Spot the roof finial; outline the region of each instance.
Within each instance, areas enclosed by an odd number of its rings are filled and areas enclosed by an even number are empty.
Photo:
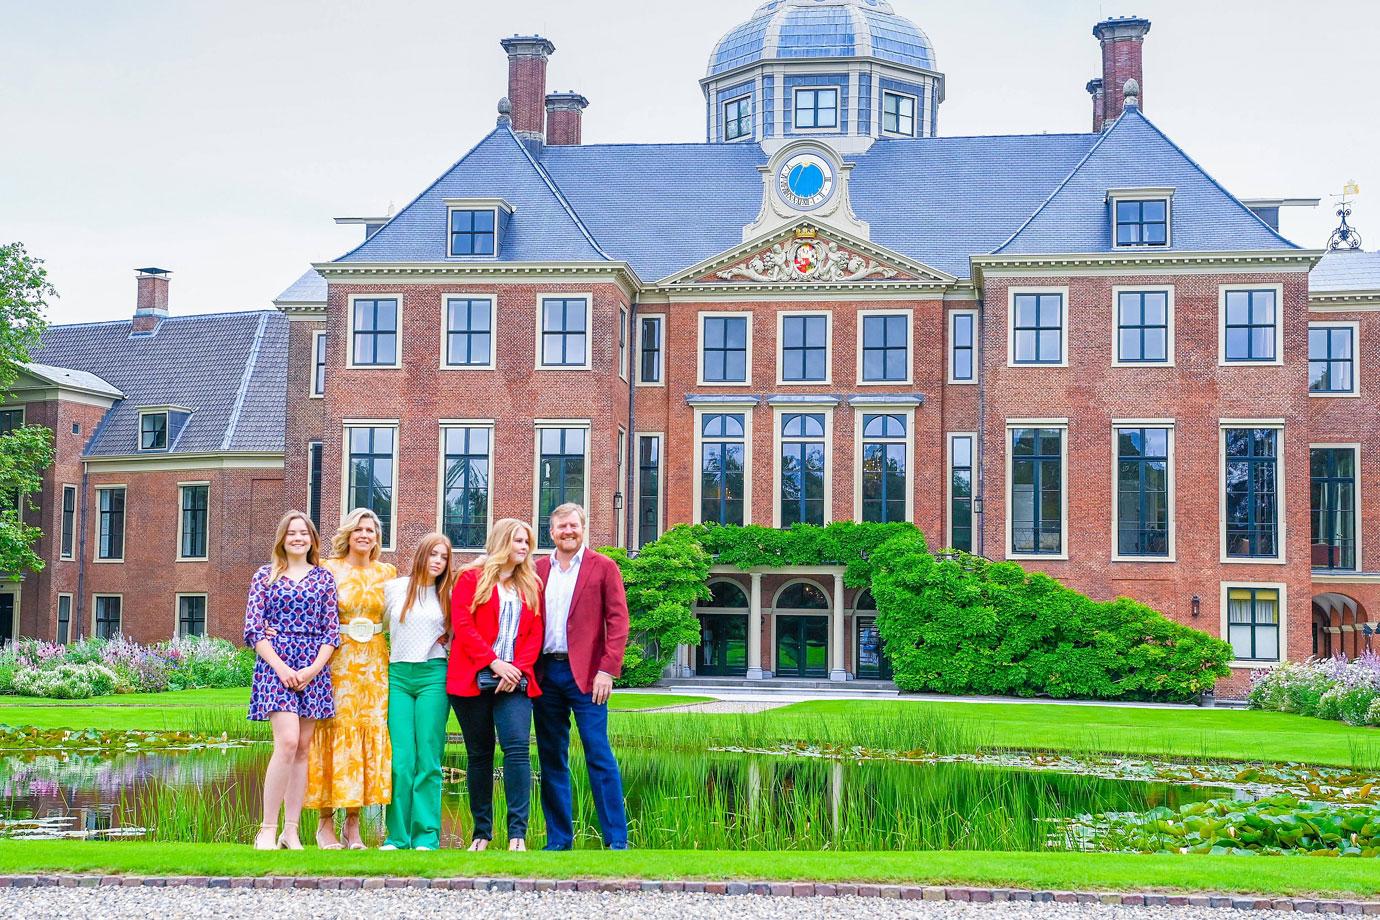
[[[1359,233],[1349,225],[1347,219],[1352,213],[1350,205],[1352,200],[1359,195],[1359,185],[1353,180],[1346,183],[1341,194],[1332,196],[1337,202],[1339,206],[1336,212],[1340,219],[1340,225],[1332,234],[1327,247],[1330,251],[1351,250],[1361,250],[1362,242]]]
[[[1124,109],[1129,108],[1139,108],[1140,85],[1137,79],[1133,78],[1126,81],[1124,85]]]
[[[505,96],[500,99],[497,106],[498,114],[497,125],[511,125],[512,120],[511,116],[512,110],[512,105],[508,97]]]

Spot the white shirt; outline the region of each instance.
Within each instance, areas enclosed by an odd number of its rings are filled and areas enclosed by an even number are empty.
[[[567,627],[569,612],[585,549],[583,544],[573,558],[568,569],[563,572],[554,552],[551,558],[550,570],[545,587],[545,636],[542,652],[564,654],[568,652]]]
[[[401,620],[402,607],[406,599],[409,578],[400,577],[385,582],[386,622],[390,637],[390,662],[420,663],[439,658],[447,658],[447,648],[436,639],[447,634],[448,626],[439,604],[435,588],[431,586],[422,588],[412,606],[407,612],[405,621]]]

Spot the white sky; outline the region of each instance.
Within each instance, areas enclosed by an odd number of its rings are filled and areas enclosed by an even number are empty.
[[[50,317],[55,323],[126,318],[133,310],[136,266],[173,269],[172,306],[177,314],[264,307],[312,262],[334,258],[358,241],[362,228],[332,224],[334,216],[370,215],[404,205],[492,128],[496,101],[505,93],[506,63],[498,38],[536,31],[555,42],[548,89],[580,91],[591,99],[583,130],[586,142],[703,141],[704,105],[698,82],[716,40],[751,13],[759,0],[699,0],[693,3],[428,0],[66,0],[0,0],[0,243],[19,239],[46,262],[61,296]],[[1300,244],[1320,248],[1336,221],[1329,196],[1352,178],[1363,187],[1353,219],[1372,250],[1380,244],[1380,67],[1380,2],[1363,0],[1308,4],[1285,0],[891,0],[929,34],[948,84],[938,124],[942,135],[1086,131],[1091,107],[1083,85],[1101,71],[1092,25],[1104,16],[1139,14],[1154,22],[1144,52],[1146,113],[1232,192],[1242,197],[1323,197],[1322,208],[1285,211],[1283,231]]]

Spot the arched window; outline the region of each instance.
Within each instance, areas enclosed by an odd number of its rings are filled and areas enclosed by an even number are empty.
[[[749,603],[745,593],[737,583],[726,580],[711,582],[709,586],[712,597],[707,601],[702,601],[698,604],[699,608],[740,610],[749,608]]]
[[[864,590],[858,596],[855,602],[854,609],[857,611],[862,611],[875,612],[878,608],[874,596],[870,590]]]
[[[818,585],[807,581],[797,581],[786,586],[777,594],[774,609],[797,610],[830,610],[830,605],[827,595]]]

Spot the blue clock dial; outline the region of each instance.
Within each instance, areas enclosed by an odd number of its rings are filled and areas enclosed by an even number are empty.
[[[835,185],[835,167],[824,155],[814,152],[801,152],[791,157],[779,166],[777,173],[777,184],[779,197],[793,209],[804,211],[816,210],[832,197]]]
[[[811,199],[823,189],[825,179],[824,172],[815,162],[797,163],[789,172],[788,186],[793,193],[803,199]]]

